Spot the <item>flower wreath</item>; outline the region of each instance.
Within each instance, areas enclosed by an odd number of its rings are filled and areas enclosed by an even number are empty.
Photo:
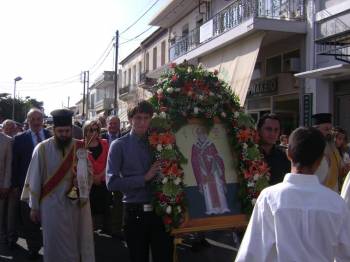
[[[155,93],[150,100],[155,110],[151,123],[149,142],[156,159],[161,161],[161,173],[153,183],[154,189],[154,196],[153,203],[156,213],[161,216],[167,229],[177,228],[185,219],[186,205],[183,178],[184,174],[180,164],[187,162],[176,145],[175,132],[188,123],[188,119],[197,118],[210,130],[214,123],[214,118],[219,118],[227,132],[230,143],[239,158],[237,170],[240,184],[239,196],[242,210],[245,214],[250,214],[260,192],[267,186],[270,174],[267,164],[263,161],[258,146],[258,135],[251,117],[243,112],[240,106],[238,97],[234,95],[226,83],[218,79],[218,71],[210,72],[204,69],[201,65],[195,66],[185,62],[178,65],[172,63],[169,70],[163,75],[154,87]]]

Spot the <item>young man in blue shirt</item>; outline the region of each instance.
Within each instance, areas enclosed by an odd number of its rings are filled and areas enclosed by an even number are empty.
[[[141,101],[134,107],[128,111],[128,117],[132,127],[131,132],[112,143],[110,148],[107,162],[106,177],[107,188],[111,191],[119,191],[123,192],[124,215],[124,229],[126,241],[129,249],[131,262],[141,262],[148,261],[149,257],[149,250],[151,247],[152,261],[157,262],[163,262],[172,261],[172,239],[168,232],[166,232],[162,219],[156,215],[151,204],[151,181],[156,175],[160,168],[160,161],[152,162],[152,156],[147,141],[147,135],[153,113],[153,107],[148,101]]]

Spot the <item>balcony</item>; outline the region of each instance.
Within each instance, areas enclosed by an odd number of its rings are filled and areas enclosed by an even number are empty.
[[[135,89],[131,88],[131,85],[127,85],[121,88],[119,88],[119,99],[126,102],[127,101],[131,99],[135,94],[133,91]]]
[[[100,100],[96,102],[95,101],[94,109],[97,113],[98,112],[105,110],[108,110],[112,108],[113,107],[114,99],[112,98],[104,98]]]
[[[170,61],[179,62],[175,60],[202,45],[209,42],[214,39],[218,38],[229,31],[242,25],[246,26],[245,30],[240,30],[236,35],[241,35],[248,31],[265,30],[300,33],[306,33],[304,9],[304,0],[267,1],[255,0],[237,0],[222,10],[201,26],[191,31],[188,35],[184,36],[175,42],[169,49],[169,55]],[[225,39],[226,42],[230,41],[234,35]],[[221,46],[224,41],[219,41]],[[275,22],[271,23],[272,19]]]

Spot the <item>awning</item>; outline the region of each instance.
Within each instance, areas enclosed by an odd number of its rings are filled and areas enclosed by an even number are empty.
[[[239,97],[241,106],[244,105],[247,94],[249,88],[252,75],[261,44],[263,38],[265,34],[264,32],[259,32],[235,43],[218,50],[206,56],[199,59],[202,64],[210,71],[219,70],[219,78],[227,82],[231,87],[235,94]]]
[[[295,74],[294,76],[300,78],[305,78],[326,79],[332,79],[341,77],[346,76],[350,76],[350,64],[339,64],[337,65],[331,66],[323,68],[312,70],[307,71]]]

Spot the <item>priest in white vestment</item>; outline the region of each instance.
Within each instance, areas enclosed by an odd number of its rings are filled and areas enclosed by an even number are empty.
[[[74,193],[71,189],[76,189],[78,185],[75,178],[77,161],[76,153],[79,148],[83,149],[84,147],[81,142],[72,138],[72,115],[70,111],[64,110],[56,110],[52,112],[54,124],[54,137],[48,139],[37,145],[34,150],[31,162],[28,170],[24,188],[22,194],[22,200],[28,201],[31,211],[30,215],[32,220],[37,223],[41,223],[43,231],[44,253],[44,262],[95,262],[92,221],[89,201],[79,199],[79,195]],[[73,192],[69,199],[67,195],[68,192]],[[92,176],[88,172],[87,176]]]
[[[288,157],[292,163],[291,173],[286,175],[283,182],[267,188],[262,191],[256,203],[249,223],[236,258],[235,262],[273,262],[277,261],[282,262],[294,261],[311,262],[350,261],[350,212],[342,198],[335,192],[321,184],[315,173],[322,159],[325,146],[325,141],[320,132],[314,128],[301,127],[295,130],[289,138]]]

